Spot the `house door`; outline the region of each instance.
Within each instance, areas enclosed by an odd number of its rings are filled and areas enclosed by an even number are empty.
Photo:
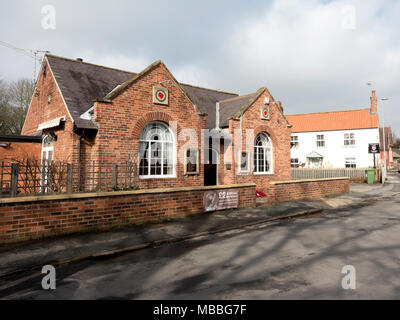
[[[210,186],[217,185],[218,183],[218,169],[219,155],[217,151],[213,149],[208,150],[208,154],[204,155],[209,159],[206,159],[204,166],[204,185],[206,186]]]

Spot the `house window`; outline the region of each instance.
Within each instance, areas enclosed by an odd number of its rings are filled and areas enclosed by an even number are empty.
[[[198,149],[187,149],[186,152],[184,174],[190,175],[193,174],[199,174],[199,153]]]
[[[299,159],[297,158],[292,158],[291,161],[291,168],[299,168]]]
[[[139,174],[141,178],[168,177],[172,177],[174,174],[174,138],[172,133],[167,125],[161,122],[152,122],[145,127],[142,131],[139,142],[139,155],[140,159]]]
[[[325,147],[325,144],[324,135],[317,135],[317,139],[316,144],[317,142],[317,147]]]
[[[299,146],[299,141],[298,136],[291,136],[291,146],[295,148],[298,148]]]
[[[345,133],[344,136],[344,145],[347,146],[355,146],[355,134],[353,133]]]
[[[348,168],[356,168],[356,158],[352,157],[348,158],[345,158],[345,167]]]
[[[250,153],[247,151],[243,151],[241,152],[240,153],[240,170],[238,170],[242,173],[246,173],[250,172]]]
[[[51,164],[53,160],[54,152],[54,139],[51,135],[46,135],[42,142],[42,162],[41,179],[41,183],[42,191],[46,193],[49,191],[48,187],[50,183],[51,179],[50,178],[50,172]]]
[[[255,141],[254,150],[254,173],[272,173],[272,145],[269,136],[265,133],[260,133],[257,137]]]

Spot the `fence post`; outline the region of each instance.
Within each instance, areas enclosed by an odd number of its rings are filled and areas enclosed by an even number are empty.
[[[112,186],[114,189],[117,188],[118,180],[118,165],[116,164],[114,164],[112,168]]]
[[[72,189],[73,175],[73,164],[67,164],[67,192],[68,194],[72,193]]]
[[[18,192],[18,185],[19,167],[19,163],[12,163],[11,174],[11,197],[13,197],[17,196]]]

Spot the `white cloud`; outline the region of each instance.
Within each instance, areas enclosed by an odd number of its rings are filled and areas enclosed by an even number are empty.
[[[205,0],[201,2],[163,1],[141,2],[123,1],[105,2],[90,0],[53,1],[57,12],[57,30],[47,31],[41,29],[41,6],[48,3],[44,0],[24,1],[7,3],[7,10],[0,12],[0,30],[5,30],[0,39],[24,48],[43,49],[59,55],[74,58],[80,57],[87,61],[130,71],[138,72],[157,59],[162,59],[179,81],[233,92],[246,93],[257,90],[260,86],[268,86],[274,97],[284,102],[285,110],[290,113],[322,111],[347,108],[368,107],[370,91],[365,82],[371,81],[379,96],[387,96],[391,99],[385,106],[385,115],[388,122],[400,130],[400,118],[395,109],[400,100],[400,94],[397,89],[400,78],[400,40],[398,36],[400,9],[400,1],[390,0],[340,0],[336,1],[318,0],[278,0],[266,2],[262,0],[243,1],[237,0],[216,2]],[[33,62],[7,49],[0,47],[0,72],[5,79],[14,79],[21,76],[32,77]],[[343,23],[347,17],[342,14],[345,6],[354,6],[356,15],[355,29],[343,29]]]
[[[385,15],[388,21],[376,15],[384,1],[372,1],[367,6],[365,1],[337,1],[324,4],[318,1],[309,1],[305,6],[304,1],[283,1],[274,1],[273,6],[261,13],[259,19],[244,22],[237,27],[237,31],[229,41],[229,51],[227,55],[231,65],[238,65],[229,78],[234,79],[241,79],[242,87],[249,91],[253,90],[262,85],[266,85],[281,99],[286,103],[286,110],[293,113],[330,110],[348,108],[367,107],[369,103],[369,89],[364,85],[371,80],[379,96],[390,94],[395,102],[400,100],[400,95],[395,88],[400,80],[400,52],[399,41],[394,37],[393,30],[400,23],[392,19],[395,13],[400,14],[399,6],[395,4],[386,8]],[[342,23],[344,18],[342,9],[350,3],[354,6],[356,15],[356,25],[354,30],[342,28]],[[392,123],[400,129],[400,117],[395,118],[396,112],[388,107],[386,115],[393,115]]]

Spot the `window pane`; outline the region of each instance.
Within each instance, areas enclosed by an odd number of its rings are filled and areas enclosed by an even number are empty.
[[[271,149],[267,148],[265,151],[266,153],[266,157],[267,163],[266,168],[266,172],[269,172],[270,171],[270,167],[272,162],[272,154]]]
[[[153,175],[161,175],[162,159],[162,143],[158,142],[154,142],[152,143],[151,144],[150,163],[150,174]]]
[[[255,146],[254,151],[254,172],[258,172],[258,150]]]
[[[168,126],[160,122],[154,122],[146,126],[141,132],[139,148],[140,162],[139,171],[140,175],[169,175],[173,174],[173,136],[168,127]]]

